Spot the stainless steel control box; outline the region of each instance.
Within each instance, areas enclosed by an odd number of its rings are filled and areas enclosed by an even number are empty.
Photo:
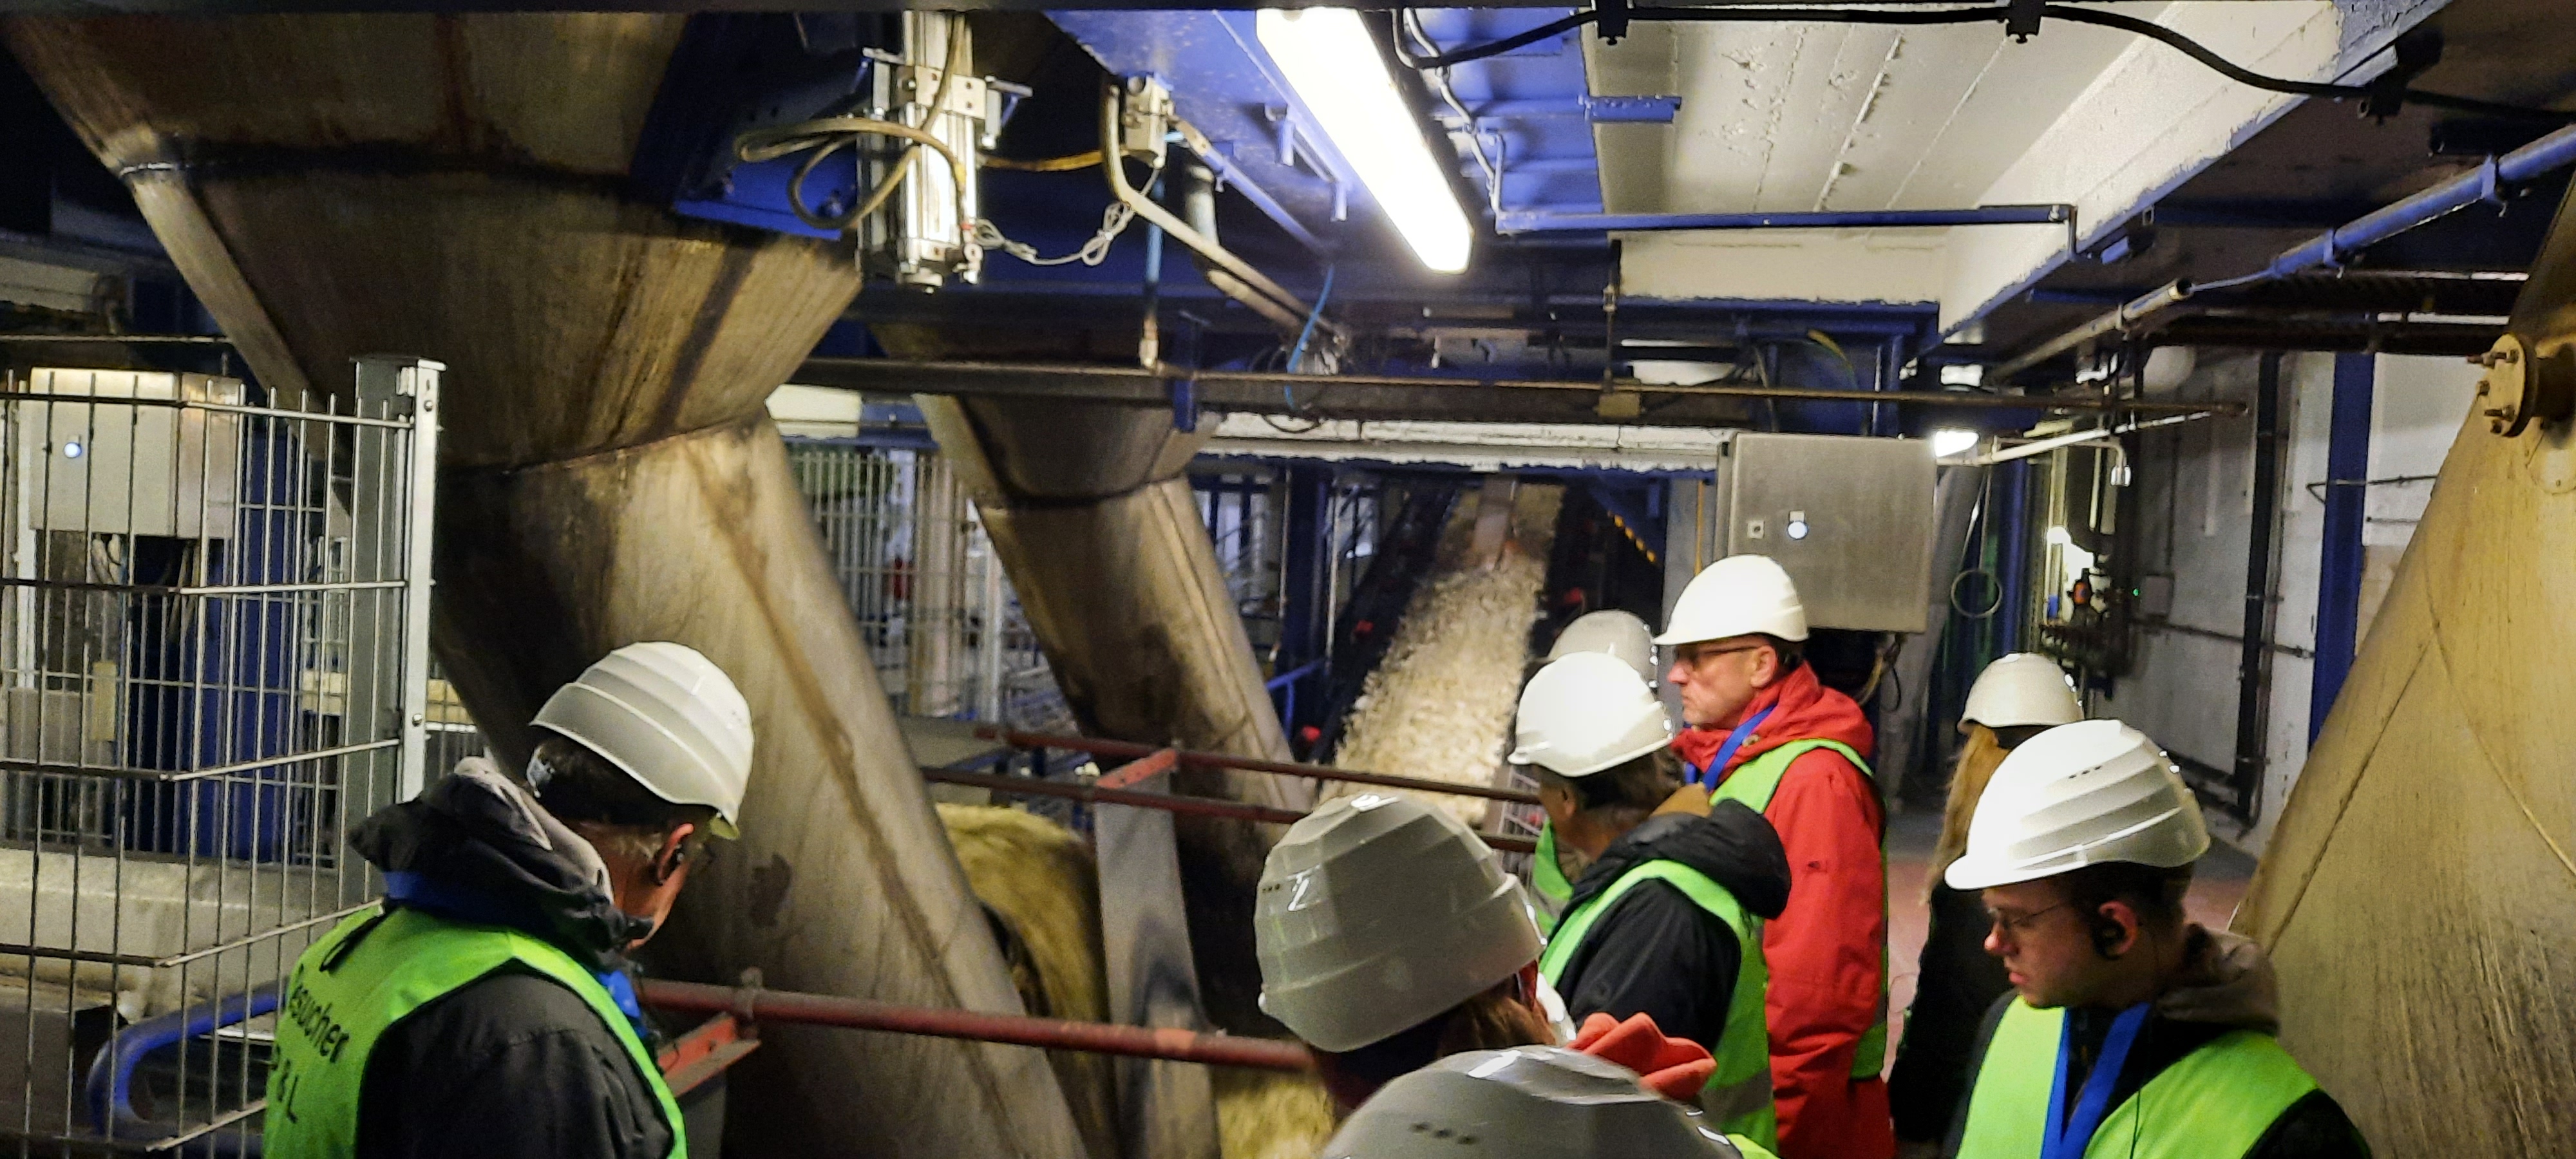
[[[1713,481],[1677,481],[1669,510],[1665,597],[1666,616],[1690,578],[1709,563],[1733,554],[1763,554],[1777,560],[1796,582],[1811,627],[1912,633],[1927,630],[1933,556],[1935,463],[1927,440],[1737,431],[1722,444]]]

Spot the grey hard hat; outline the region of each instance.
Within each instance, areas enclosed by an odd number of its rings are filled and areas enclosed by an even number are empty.
[[[1743,1152],[1724,1136],[1702,1125],[1700,1114],[1642,1089],[1635,1074],[1610,1062],[1564,1048],[1536,1046],[1455,1054],[1390,1082],[1353,1114],[1325,1147],[1320,1159],[1743,1159]]]

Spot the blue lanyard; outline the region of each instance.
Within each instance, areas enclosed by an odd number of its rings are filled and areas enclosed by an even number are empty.
[[[1734,754],[1776,708],[1776,704],[1764,708],[1735,727],[1714,755],[1708,768],[1702,770],[1706,786],[1713,790],[1720,782]]]
[[[2067,1081],[2071,1062],[2071,1021],[2062,1030],[2040,1159],[2081,1159],[2107,1113],[2111,1089],[2115,1086],[2126,1059],[2149,1014],[2151,1003],[2140,1003],[2123,1010],[2115,1019],[2100,1054],[2082,1086],[2072,1122],[2065,1119]]]

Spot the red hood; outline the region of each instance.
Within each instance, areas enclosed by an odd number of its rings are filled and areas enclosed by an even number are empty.
[[[1775,710],[1735,753],[1721,775],[1770,750],[1793,741],[1815,739],[1841,742],[1866,759],[1873,757],[1874,733],[1860,707],[1848,695],[1821,685],[1810,666],[1801,664],[1747,705],[1747,717],[1771,705]],[[1673,741],[1673,748],[1695,768],[1705,768],[1732,730],[1732,726],[1685,728]]]

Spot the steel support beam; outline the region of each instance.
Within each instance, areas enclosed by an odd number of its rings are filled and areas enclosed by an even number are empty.
[[[2308,733],[2312,745],[2322,729],[2349,671],[2355,653],[2364,553],[2365,499],[2375,388],[2375,354],[2353,353],[2336,356],[2324,496],[2325,509]]]
[[[2115,411],[2131,414],[2242,413],[2241,404],[2148,402],[2091,395],[2038,396],[1926,391],[1818,390],[1734,385],[1671,385],[1618,379],[1607,385],[1658,400],[1637,416],[1607,417],[1598,413],[1602,381],[1349,375],[1333,376],[1244,371],[1192,370],[1200,405],[1210,410],[1343,418],[1397,418],[1705,426],[1739,420],[1744,401],[1763,399],[1874,403],[1944,409]],[[869,391],[990,398],[1053,399],[1167,409],[1170,381],[1183,375],[1169,366],[1152,370],[1111,365],[820,358],[807,360],[793,380],[801,384]]]

